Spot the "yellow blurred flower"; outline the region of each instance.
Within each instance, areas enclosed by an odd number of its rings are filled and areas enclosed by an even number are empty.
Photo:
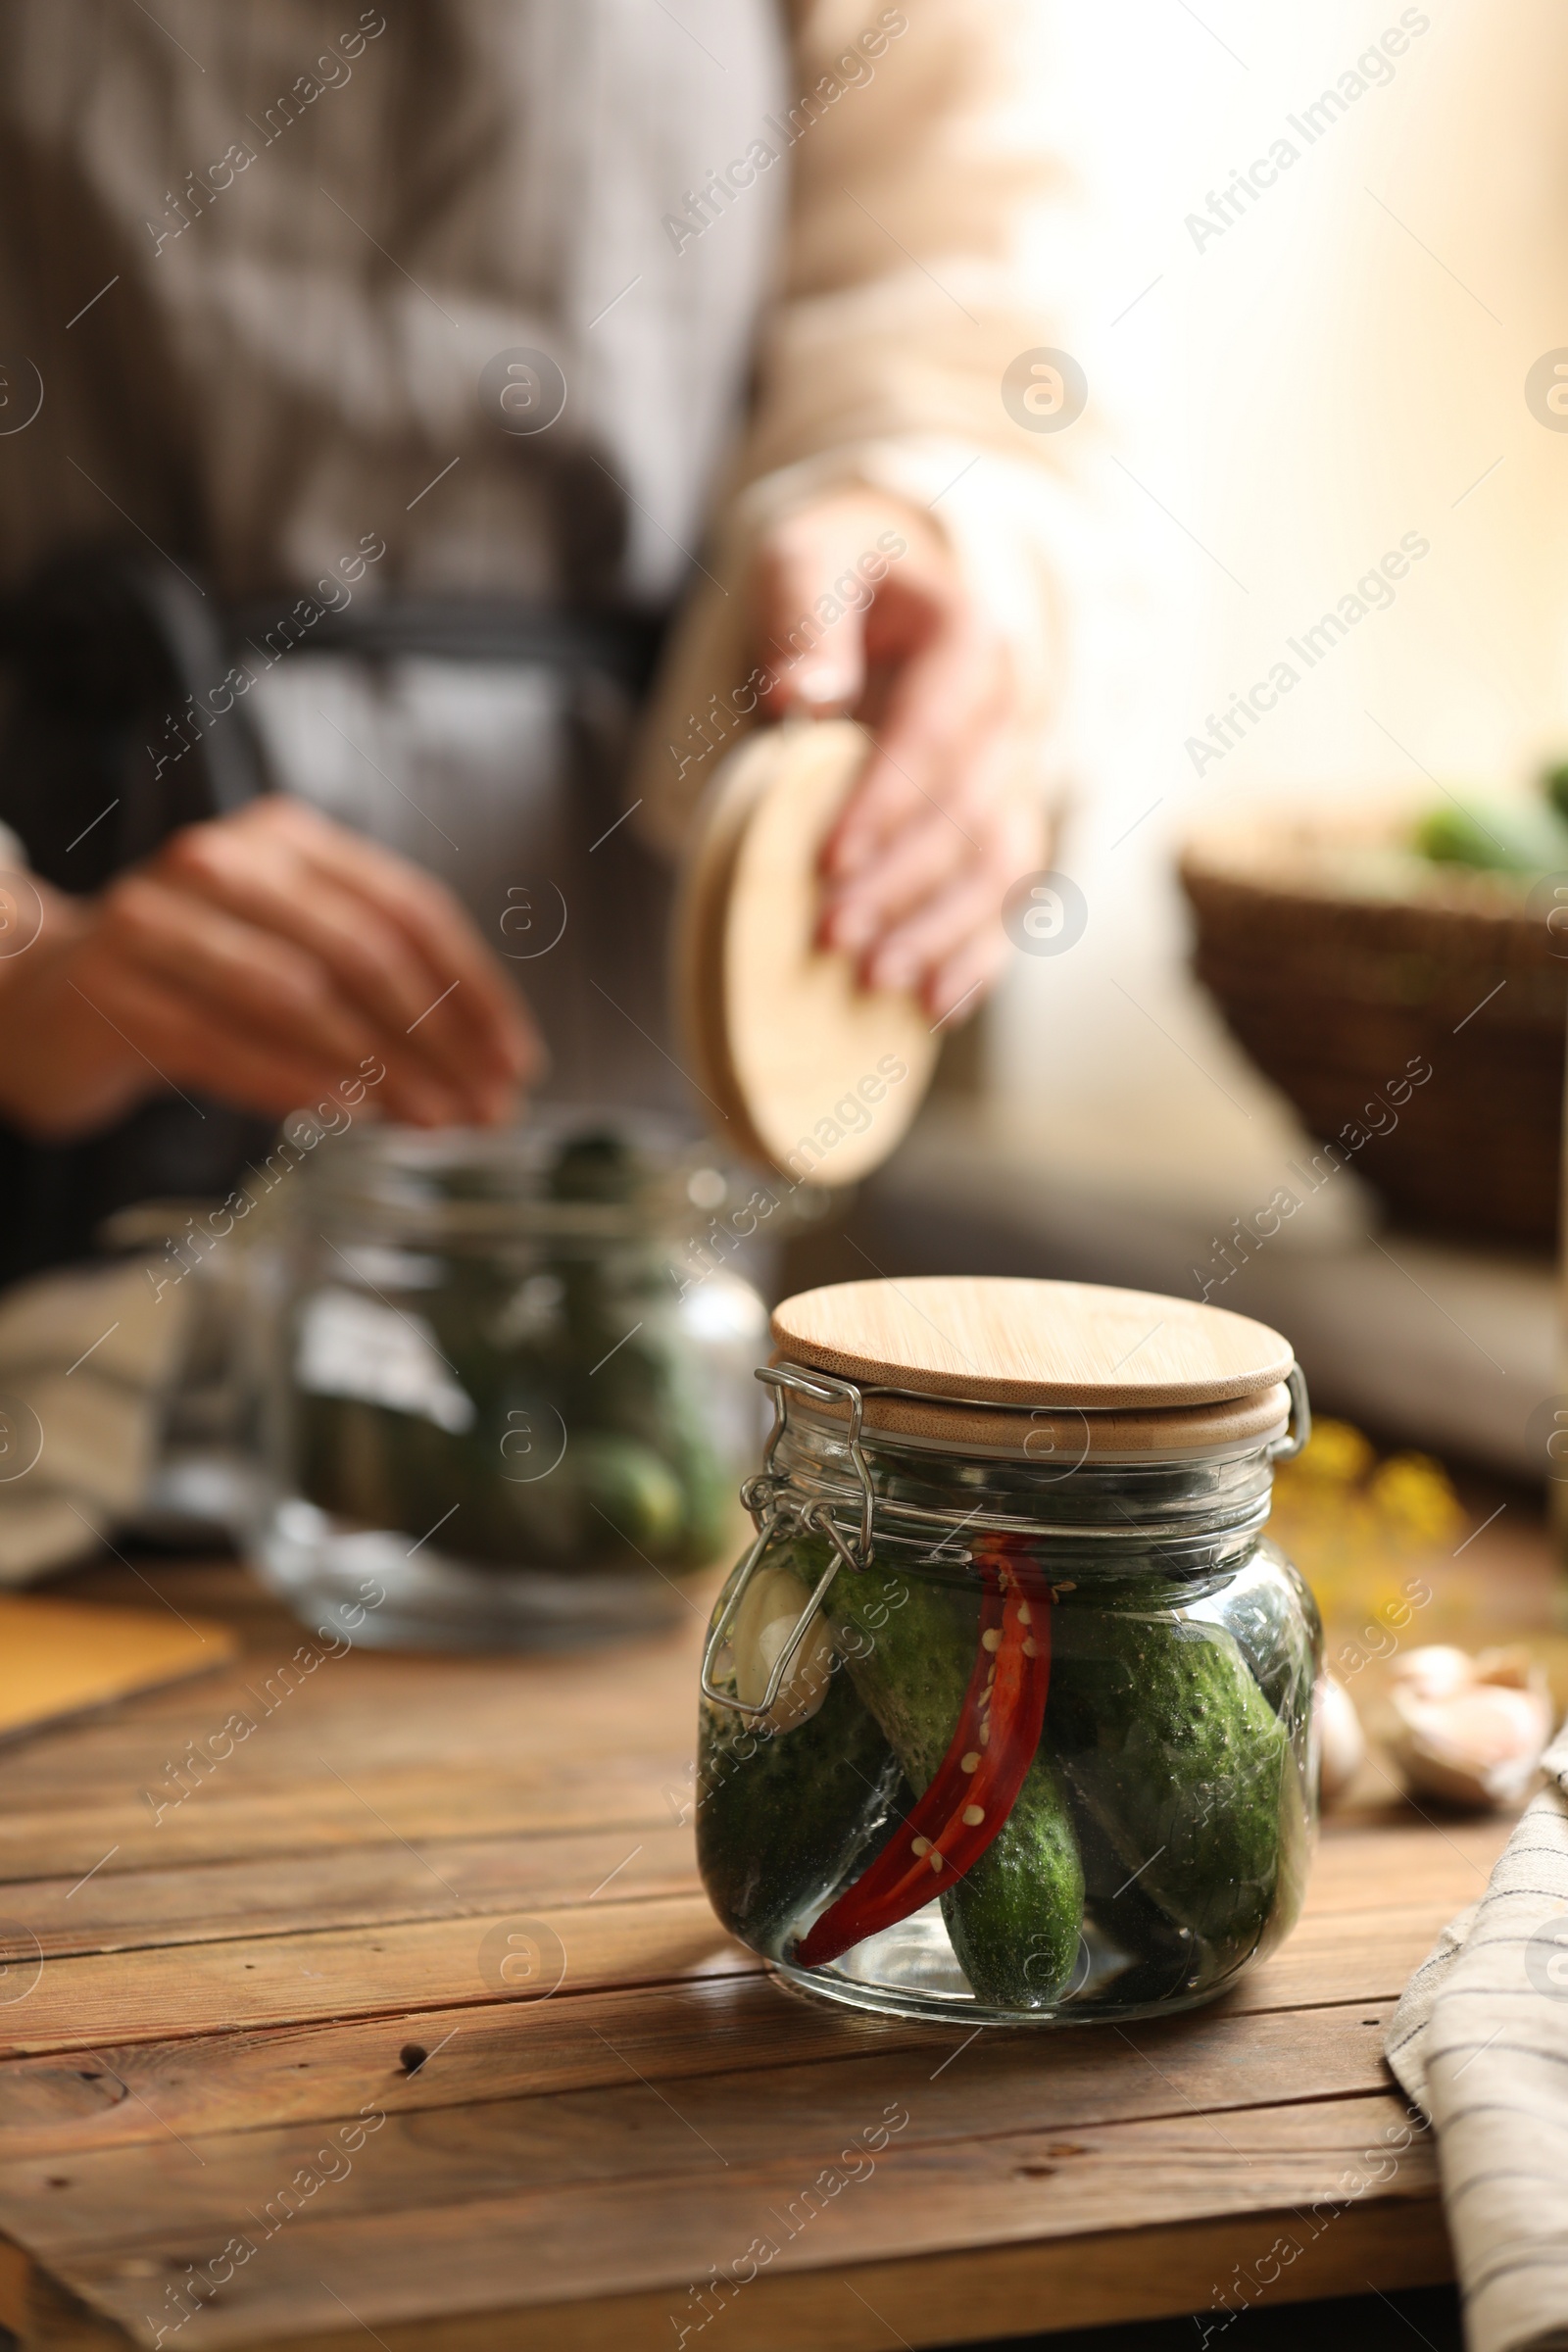
[[[1441,1465],[1430,1457],[1413,1453],[1392,1456],[1375,1471],[1368,1490],[1391,1528],[1401,1528],[1417,1540],[1436,1543],[1456,1535],[1466,1517]]]
[[[1351,1483],[1363,1477],[1375,1460],[1375,1451],[1367,1439],[1349,1423],[1331,1419],[1316,1419],[1311,1436],[1302,1452],[1288,1464],[1282,1465],[1276,1476],[1276,1495],[1298,1486]]]
[[[1365,1435],[1344,1421],[1320,1420],[1301,1455],[1278,1469],[1269,1533],[1306,1577],[1327,1618],[1376,1613],[1399,1593],[1397,1576],[1415,1559],[1449,1549],[1466,1517],[1446,1474],[1435,1459],[1403,1452],[1380,1462]]]

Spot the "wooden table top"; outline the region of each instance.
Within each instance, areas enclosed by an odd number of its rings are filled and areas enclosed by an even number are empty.
[[[74,1590],[235,1618],[247,1637],[239,1664],[0,1749],[0,2318],[30,2347],[297,2345],[340,2352],[470,2352],[493,2346],[764,2352],[952,2343],[1144,2315],[1212,2310],[1215,2331],[1244,2303],[1425,2283],[1449,2276],[1430,2138],[1412,2132],[1378,2055],[1387,2015],[1444,1920],[1480,1893],[1508,1824],[1426,1819],[1398,1803],[1329,1824],[1297,1934],[1219,2004],[1167,2023],[1041,2034],[917,2029],[806,2001],[718,1930],[696,1879],[691,1823],[697,1619],[662,1643],[550,1660],[325,1655],[237,1570],[182,1566],[76,1580]]]

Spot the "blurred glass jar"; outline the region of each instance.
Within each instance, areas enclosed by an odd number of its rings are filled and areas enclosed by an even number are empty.
[[[262,1264],[270,1367],[265,1410],[269,1494],[251,1547],[262,1575],[311,1625],[335,1625],[363,1643],[453,1648],[554,1646],[658,1629],[687,1610],[681,1580],[718,1560],[735,1535],[735,1486],[759,1440],[753,1372],[765,1350],[765,1312],[757,1289],[735,1266],[760,1220],[736,1213],[736,1186],[704,1153],[654,1122],[586,1121],[582,1112],[542,1117],[502,1136],[364,1128],[336,1140],[297,1172],[281,1246]],[[703,1246],[722,1226],[734,1253]]]

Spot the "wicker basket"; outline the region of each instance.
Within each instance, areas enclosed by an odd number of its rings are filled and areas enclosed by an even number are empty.
[[[1322,1140],[1384,1126],[1353,1152],[1353,1164],[1406,1220],[1467,1238],[1552,1247],[1557,1236],[1568,968],[1525,888],[1497,877],[1431,866],[1408,853],[1409,808],[1391,805],[1361,812],[1283,811],[1230,824],[1188,842],[1180,874],[1197,918],[1196,971],[1217,999],[1233,1034]],[[1433,1074],[1393,1113],[1375,1107],[1391,1081],[1424,1060]]]

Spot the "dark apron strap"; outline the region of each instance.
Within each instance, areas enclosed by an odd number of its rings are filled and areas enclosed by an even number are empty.
[[[647,695],[668,625],[664,613],[630,610],[583,612],[494,598],[391,598],[352,604],[281,623],[278,606],[242,608],[232,616],[232,641],[240,658],[286,624],[290,633],[290,658],[311,652],[358,653],[374,660],[411,656],[546,668],[570,676],[613,679],[638,703]],[[312,599],[297,600],[309,612]]]
[[[0,607],[0,651],[10,681],[4,762],[0,769],[0,814],[25,844],[33,869],[64,891],[84,895],[152,851],[179,825],[236,810],[267,787],[262,760],[242,707],[206,726],[193,713],[207,710],[231,662],[218,608],[199,584],[151,554],[93,546],[52,558],[23,591]]]
[[[86,896],[153,850],[178,826],[242,808],[267,782],[254,738],[241,712],[208,730],[189,723],[175,739],[191,746],[183,758],[169,758],[170,727],[214,690],[229,665],[215,607],[199,585],[150,554],[98,546],[57,556],[0,612],[0,648],[9,689],[0,740],[0,815],[24,844],[32,869],[63,891]],[[227,1194],[250,1159],[266,1152],[274,1127],[222,1104],[172,1092],[148,1102],[111,1129],[76,1144],[42,1144],[0,1124],[0,1282],[88,1254],[102,1219],[135,1200]]]

